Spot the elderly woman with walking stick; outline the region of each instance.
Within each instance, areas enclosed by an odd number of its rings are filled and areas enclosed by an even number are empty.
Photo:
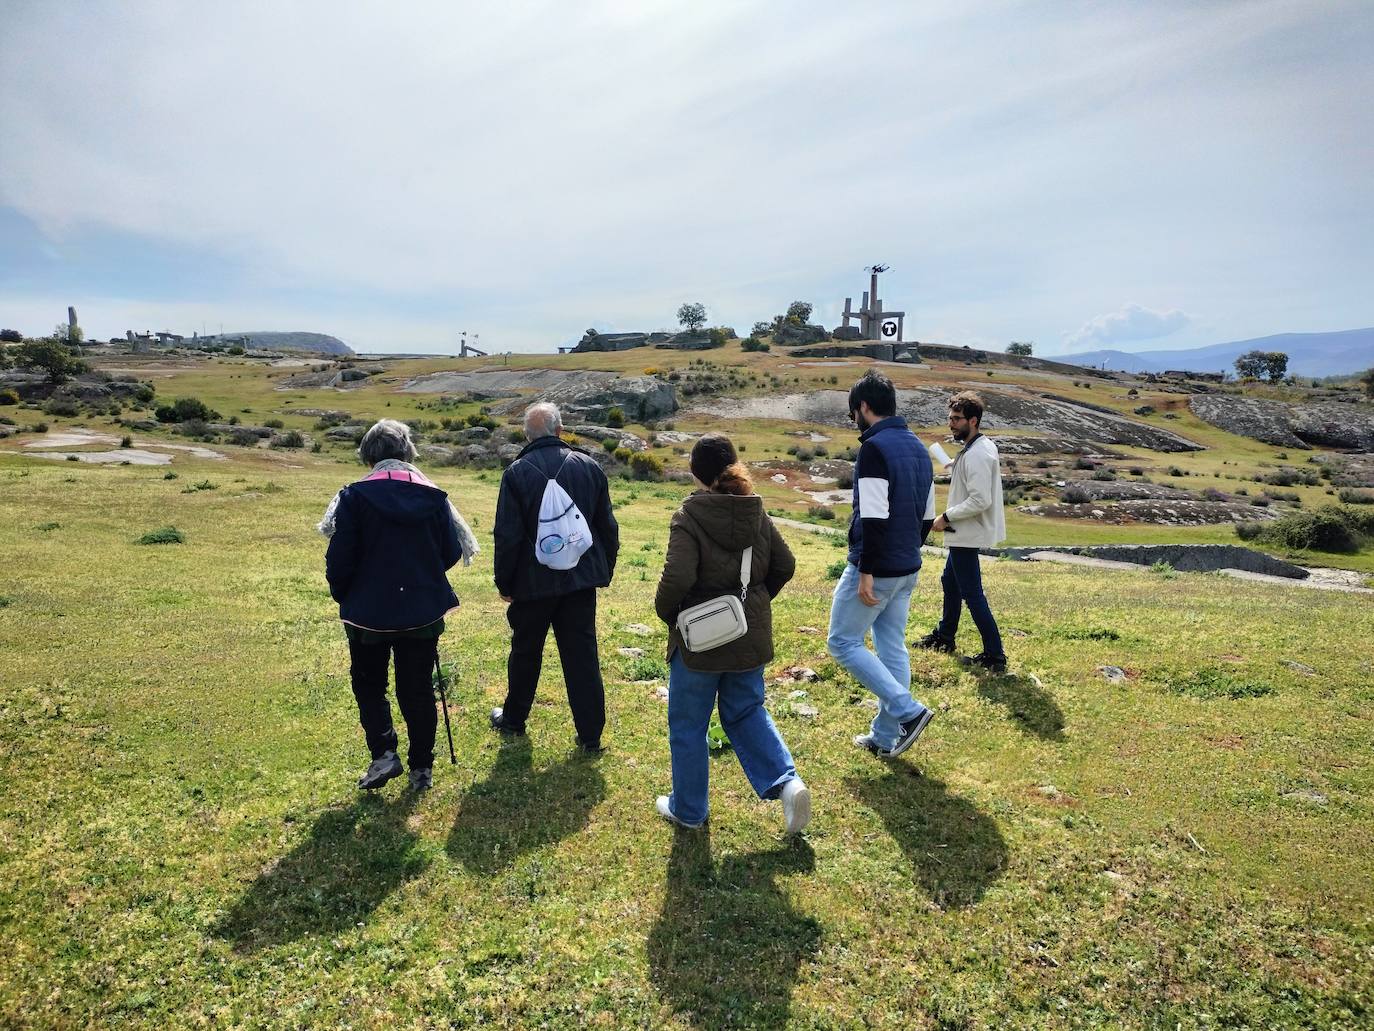
[[[372,762],[357,783],[361,789],[375,789],[404,772],[387,694],[388,667],[394,657],[396,698],[408,732],[409,789],[419,792],[431,787],[437,719],[430,672],[438,666],[437,649],[445,617],[460,604],[445,574],[461,558],[466,566],[479,549],[473,533],[446,495],[411,464],[417,453],[407,425],[394,420],[380,420],[364,434],[358,452],[370,474],[338,491],[317,528],[330,539],[326,553],[326,576],[347,635],[351,662],[351,681]]]

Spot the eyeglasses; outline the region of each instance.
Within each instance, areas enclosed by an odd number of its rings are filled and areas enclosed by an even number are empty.
[[[956,421],[968,421],[967,417],[960,415],[956,413],[950,413],[949,417],[949,421],[953,422]]]

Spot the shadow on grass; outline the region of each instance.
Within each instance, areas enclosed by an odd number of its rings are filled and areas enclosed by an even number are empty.
[[[577,832],[587,825],[591,811],[606,796],[605,780],[594,761],[578,754],[544,770],[533,770],[531,747],[527,736],[504,740],[487,779],[472,786],[460,801],[446,847],[449,855],[471,871],[489,875],[511,866],[519,856]]]
[[[977,678],[977,691],[980,696],[1007,709],[1022,728],[1042,738],[1053,741],[1062,741],[1065,723],[1063,713],[1051,695],[1028,676],[1013,674],[983,674]]]
[[[369,916],[390,892],[422,872],[428,860],[414,848],[419,836],[405,825],[417,799],[407,791],[392,801],[369,793],[347,806],[328,809],[318,817],[306,840],[262,873],[211,932],[245,950],[272,946],[311,934],[326,935],[350,928]]]
[[[781,1027],[787,1023],[791,994],[801,962],[818,952],[821,936],[820,923],[795,911],[775,883],[780,875],[814,871],[815,856],[808,842],[795,838],[770,851],[728,856],[717,865],[711,860],[709,831],[676,831],[667,871],[666,893],[662,911],[648,938],[648,953],[654,984],[675,1012],[701,1027]]]
[[[942,782],[923,775],[902,762],[878,778],[847,778],[846,787],[864,804],[878,814],[912,866],[920,883],[941,908],[961,908],[978,902],[987,888],[1004,872],[1008,854],[1007,846],[994,821],[967,800],[950,793]]]

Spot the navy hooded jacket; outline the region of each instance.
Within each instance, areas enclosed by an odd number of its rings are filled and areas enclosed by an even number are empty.
[[[410,630],[434,623],[460,603],[444,573],[462,557],[458,534],[450,514],[445,492],[425,482],[398,476],[394,478],[367,478],[342,489],[335,512],[335,529],[326,551],[326,575],[332,596],[339,604],[342,621],[376,631]]]
[[[921,567],[920,549],[935,517],[933,471],[929,454],[902,417],[893,415],[876,422],[860,435],[861,444],[855,464],[848,560],[862,572],[878,577],[900,577],[916,571]]]

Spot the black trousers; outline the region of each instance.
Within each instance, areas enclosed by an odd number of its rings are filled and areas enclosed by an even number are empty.
[[[503,720],[515,728],[523,729],[534,701],[548,630],[552,627],[557,645],[569,703],[578,737],[587,745],[598,746],[605,723],[604,686],[600,670],[595,621],[596,613],[596,589],[589,588],[553,598],[530,601],[515,601],[508,606],[507,617],[513,633],[508,665],[508,690],[503,709]]]
[[[406,725],[409,739],[408,766],[413,769],[432,768],[434,759],[434,748],[438,718],[431,677],[437,653],[438,640],[397,636],[374,643],[364,643],[350,635],[351,680],[368,748],[374,760],[385,752],[398,750],[398,741],[387,696],[389,662],[394,652],[397,701]]]

